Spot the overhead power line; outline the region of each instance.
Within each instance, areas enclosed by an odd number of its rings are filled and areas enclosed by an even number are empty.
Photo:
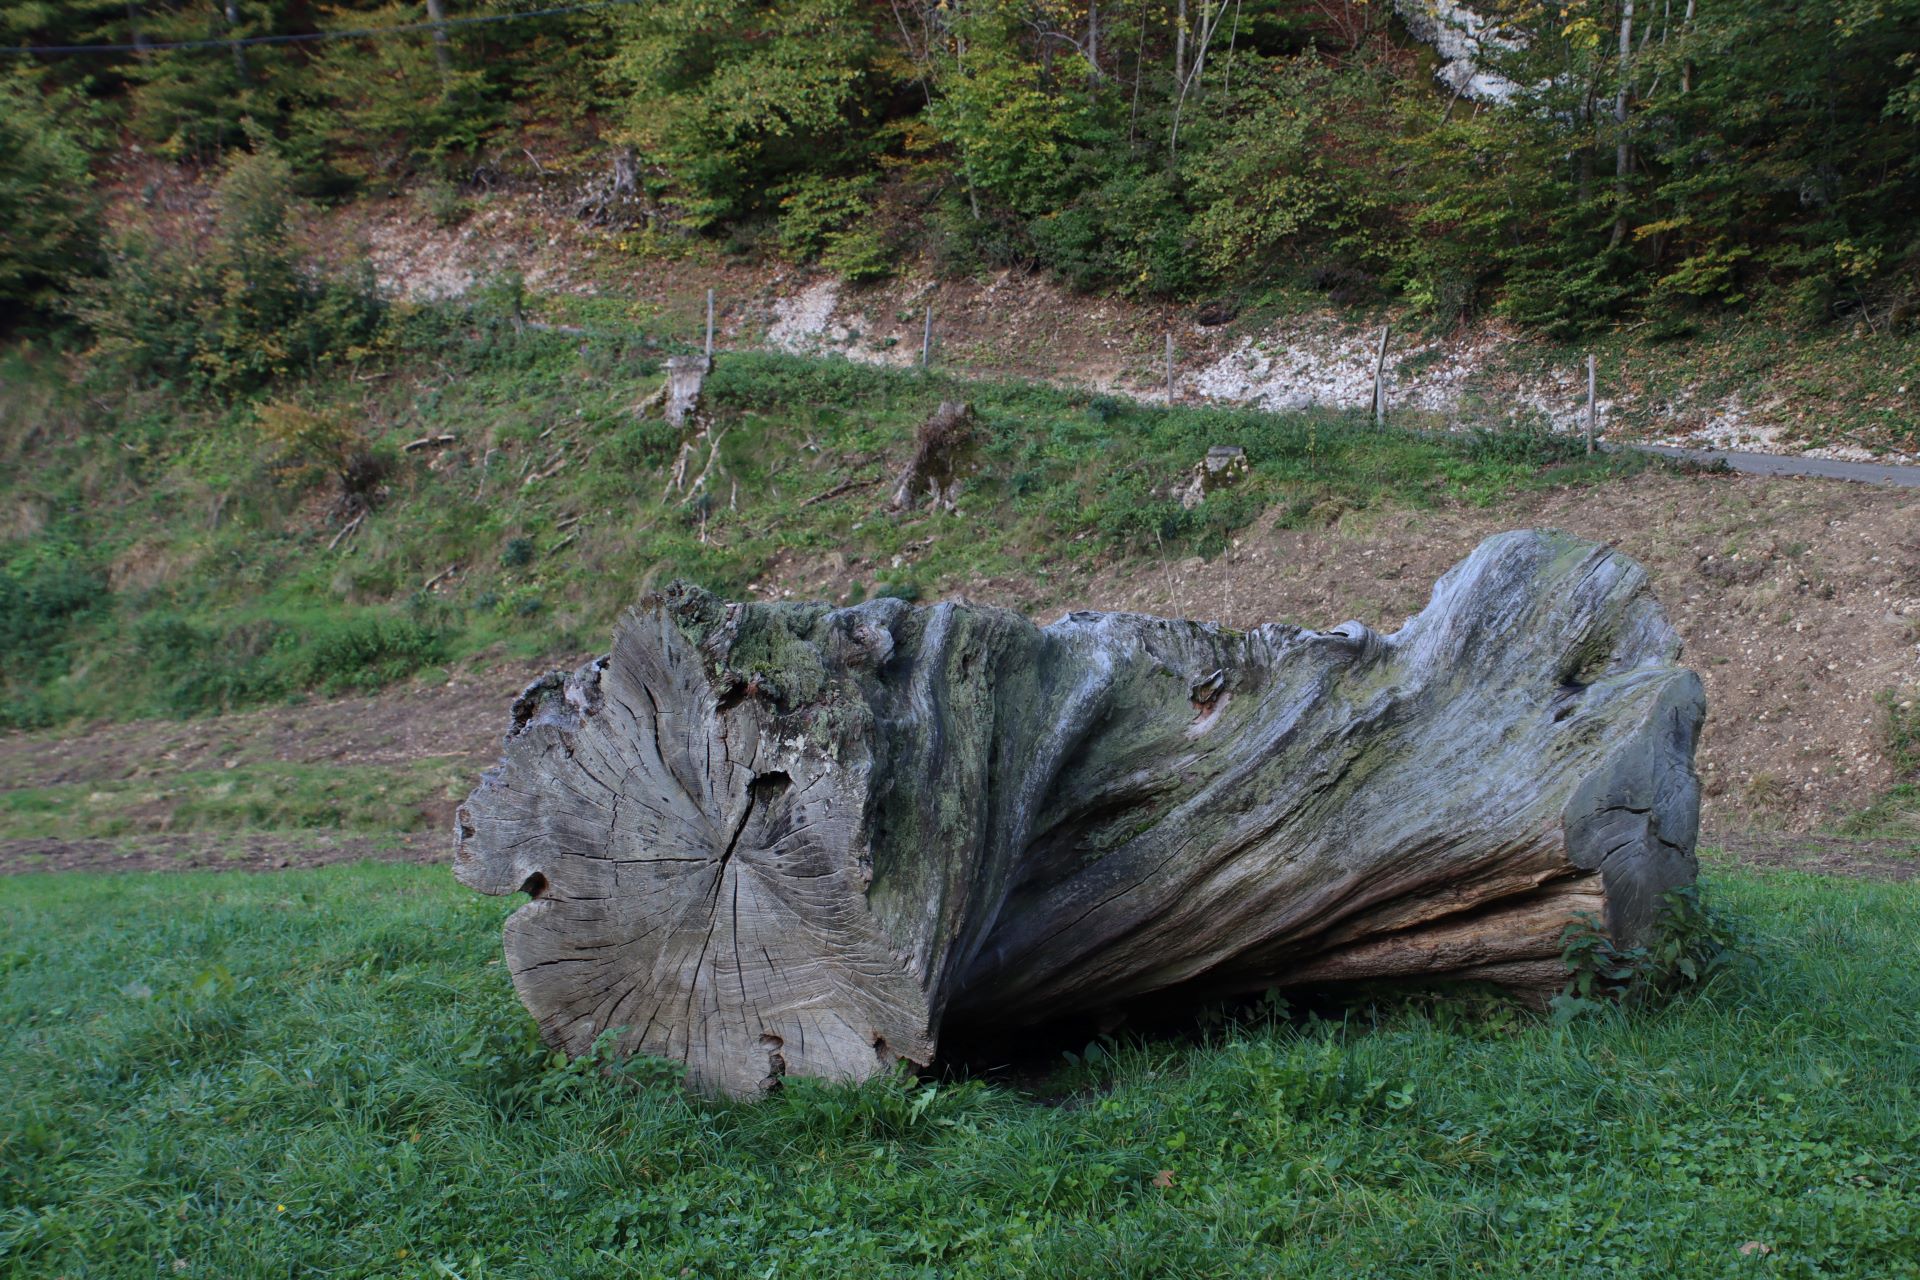
[[[520,12],[468,16],[435,21],[430,20],[383,27],[316,31],[308,33],[137,43],[0,47],[0,55],[74,56],[202,50],[269,45],[294,45],[340,39],[378,38],[420,32],[569,14],[637,4],[642,0],[591,0],[587,2]]]

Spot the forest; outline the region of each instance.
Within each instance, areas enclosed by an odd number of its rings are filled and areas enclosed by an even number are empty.
[[[151,281],[156,249],[103,221],[100,177],[109,159],[131,152],[213,172],[239,154],[266,158],[299,196],[337,202],[425,184],[453,207],[463,193],[563,174],[582,217],[659,238],[706,237],[731,253],[815,264],[853,281],[883,277],[913,259],[949,276],[1010,267],[1044,271],[1078,289],[1233,306],[1279,294],[1408,307],[1442,325],[1493,315],[1558,338],[1632,325],[1678,339],[1717,313],[1759,306],[1782,327],[1907,326],[1920,286],[1920,0],[1511,0],[1472,15],[1443,0],[665,0],[542,6],[541,0],[431,0],[421,5],[293,0],[24,0],[0,11],[0,299],[12,324],[94,323],[101,280]],[[1414,31],[1471,31],[1473,77],[1439,62]]]

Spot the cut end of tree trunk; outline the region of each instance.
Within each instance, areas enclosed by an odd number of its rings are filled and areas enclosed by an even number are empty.
[[[625,615],[609,656],[531,685],[515,704],[504,758],[458,812],[456,873],[476,890],[532,897],[506,924],[506,953],[516,987],[550,1043],[578,1055],[610,1032],[615,1052],[680,1059],[697,1089],[748,1096],[792,1075],[859,1081],[900,1061],[932,1062],[942,1028],[1033,1025],[1171,993],[1203,996],[1365,979],[1494,981],[1535,1002],[1560,988],[1565,927],[1590,916],[1624,946],[1646,940],[1664,893],[1694,880],[1699,786],[1691,761],[1705,702],[1639,566],[1608,549],[1555,532],[1493,537],[1440,581],[1426,610],[1388,637],[1351,622],[1326,633],[1273,623],[1250,631],[1128,614],[1075,613],[1043,629],[1008,611],[971,606],[731,604],[679,585]]]

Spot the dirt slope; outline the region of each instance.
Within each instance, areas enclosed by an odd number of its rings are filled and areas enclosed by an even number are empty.
[[[412,199],[356,203],[331,212],[328,240],[364,245],[384,285],[418,300],[455,297],[509,269],[564,310],[570,299],[617,300],[656,326],[663,319],[688,340],[700,332],[707,289],[716,291],[720,348],[771,347],[899,366],[918,362],[926,311],[933,311],[933,359],[945,368],[1054,380],[1151,399],[1165,397],[1165,341],[1173,337],[1179,398],[1284,410],[1314,404],[1355,409],[1369,404],[1382,315],[1337,307],[1317,294],[1278,308],[1223,296],[1194,306],[1074,292],[1042,275],[1008,268],[971,279],[935,279],[923,264],[905,263],[895,278],[860,287],[775,262],[731,259],[703,241],[660,241],[582,225],[552,193],[499,191],[456,227],[437,226]],[[1607,439],[1868,461],[1920,461],[1920,339],[1786,334],[1756,316],[1727,333],[1703,336],[1690,346],[1601,341],[1598,420]],[[1390,402],[1407,419],[1452,426],[1511,422],[1580,431],[1585,416],[1585,353],[1559,349],[1490,319],[1440,332],[1403,319],[1388,349],[1385,372]]]
[[[1920,696],[1920,495],[1834,483],[1651,473],[1610,485],[1542,492],[1491,510],[1348,512],[1324,529],[1284,530],[1260,523],[1215,561],[1127,562],[1051,589],[1005,578],[966,583],[963,594],[1052,618],[1067,608],[1128,609],[1217,619],[1242,627],[1277,619],[1325,629],[1351,617],[1390,631],[1423,605],[1434,579],[1492,532],[1523,525],[1554,526],[1617,545],[1647,565],[1707,687],[1710,711],[1700,750],[1709,838],[1753,851],[1752,861],[1798,863],[1802,847],[1746,838],[1751,831],[1806,832],[1863,806],[1894,781],[1883,750],[1881,694]],[[509,700],[531,673],[523,667],[459,672],[449,684],[396,689],[384,695],[270,708],[189,722],[155,722],[0,737],[0,774],[5,789],[118,780],[272,760],[367,765],[447,757],[465,760],[476,776],[494,757]],[[365,855],[444,857],[436,832],[382,842],[320,836],[283,839],[215,834],[154,841],[20,841],[0,849],[0,867],[307,864]],[[762,588],[835,599],[864,567],[837,559],[792,565]],[[1824,843],[1817,850],[1822,866],[1901,867],[1900,859]]]
[[[1484,537],[1501,529],[1528,525],[1557,527],[1617,546],[1647,566],[1707,688],[1710,711],[1699,754],[1712,831],[1759,825],[1804,830],[1865,804],[1894,781],[1882,749],[1880,695],[1892,690],[1920,697],[1920,495],[1826,482],[1648,474],[1623,483],[1525,496],[1496,510],[1350,515],[1324,531],[1255,530],[1213,565],[1191,560],[1156,571],[1114,569],[1089,582],[1073,604],[1216,617],[1239,627],[1274,619],[1325,628],[1350,617],[1391,631],[1421,606],[1434,579]]]

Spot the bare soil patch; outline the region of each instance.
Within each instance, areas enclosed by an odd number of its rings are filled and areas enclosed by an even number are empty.
[[[1900,881],[1920,878],[1920,860],[1912,845],[1894,841],[1857,840],[1837,837],[1776,832],[1736,832],[1722,837],[1718,845],[1702,850],[1702,859],[1709,865],[1720,862],[1746,867]]]
[[[444,685],[413,685],[378,694],[266,707],[192,720],[140,720],[73,730],[0,735],[0,776],[10,788],[135,779],[160,774],[227,768],[267,761],[308,764],[389,764],[437,758],[471,759],[477,768],[492,763],[505,728],[507,700],[545,667],[515,667],[458,675]]]
[[[1423,605],[1434,580],[1488,534],[1518,526],[1552,526],[1617,546],[1646,565],[1707,689],[1709,713],[1697,760],[1705,783],[1707,831],[1714,834],[1763,826],[1802,834],[1864,806],[1896,781],[1884,751],[1879,695],[1892,689],[1920,690],[1920,495],[1830,482],[1651,472],[1621,482],[1522,495],[1493,510],[1354,512],[1317,531],[1257,527],[1215,561],[1116,567],[1099,574],[1065,605],[1188,614],[1242,627],[1279,619],[1324,629],[1350,617],[1389,632]]]
[[[119,840],[0,840],[0,875],[44,871],[156,871],[201,869],[262,871],[323,866],[371,859],[423,863],[447,860],[451,837],[444,831],[378,837],[266,833],[147,835]]]

